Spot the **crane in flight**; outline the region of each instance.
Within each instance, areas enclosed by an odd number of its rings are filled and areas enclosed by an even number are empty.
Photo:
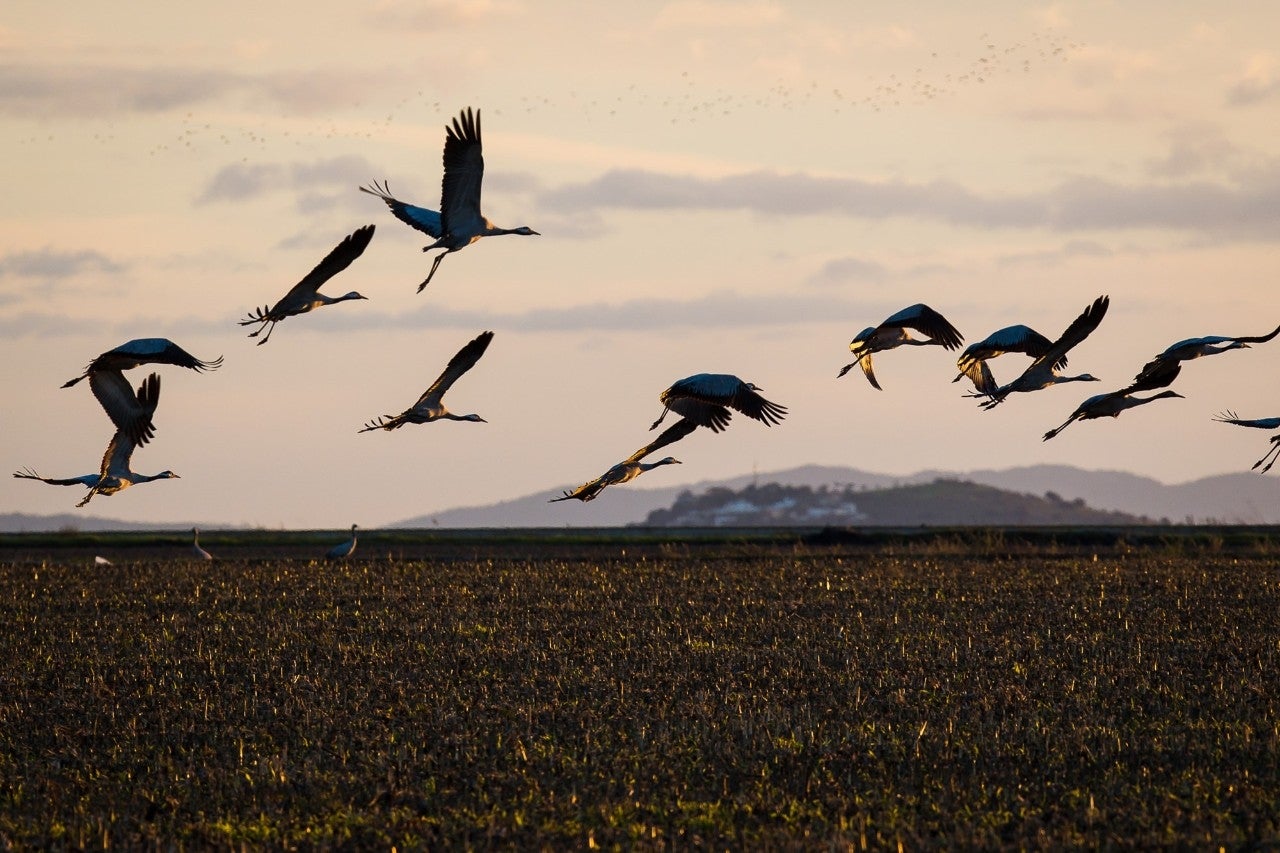
[[[238,324],[242,326],[259,325],[248,337],[256,337],[266,329],[266,336],[257,342],[259,346],[267,343],[276,324],[285,318],[309,312],[317,308],[350,300],[362,300],[368,298],[354,290],[338,297],[330,297],[319,292],[319,288],[347,267],[365,251],[373,236],[375,226],[371,224],[358,229],[346,237],[300,281],[272,306],[256,309]]]
[[[98,473],[63,479],[45,478],[28,468],[14,473],[13,477],[37,480],[53,485],[67,486],[82,485],[89,487],[89,493],[76,505],[83,508],[96,494],[113,495],[133,485],[163,479],[177,478],[178,475],[168,470],[152,475],[138,474],[130,469],[132,453],[142,442],[134,440],[128,429],[118,427],[108,445]],[[157,406],[160,388],[160,376],[152,372],[137,389],[130,421],[149,424]]]
[[[1182,394],[1169,390],[1147,397],[1133,397],[1134,388],[1130,387],[1120,390],[1090,397],[1080,404],[1066,421],[1060,426],[1045,433],[1042,440],[1047,441],[1053,438],[1074,421],[1110,417],[1117,417],[1126,410],[1164,398],[1183,398]]]
[[[986,361],[1008,353],[1022,353],[1034,359],[1043,356],[1052,346],[1052,342],[1039,332],[1025,325],[1013,325],[998,330],[982,340],[968,346],[957,359],[957,367],[960,372],[952,382],[957,382],[968,376],[976,391],[982,394],[991,394],[999,387]],[[1067,364],[1065,353],[1054,367],[1059,369]]]
[[[1227,411],[1214,416],[1214,420],[1241,426],[1260,429],[1275,429],[1280,428],[1280,417],[1276,417],[1253,419],[1244,419],[1238,418],[1235,412]],[[1270,438],[1272,446],[1263,457],[1252,466],[1251,470],[1256,470],[1262,465],[1260,473],[1267,473],[1280,455],[1280,433]]]
[[[131,384],[124,376],[124,372],[144,364],[169,364],[201,372],[214,370],[221,366],[223,358],[207,361],[198,359],[170,340],[163,338],[147,338],[132,340],[99,355],[87,366],[83,374],[64,383],[61,387],[68,389],[87,377],[92,392],[117,429],[124,431],[133,445],[142,446],[154,435],[153,415],[155,407],[141,406]]]
[[[678,459],[668,456],[652,463],[644,463],[643,459],[657,450],[680,440],[696,430],[699,424],[690,418],[684,417],[658,435],[656,439],[638,450],[626,459],[610,468],[598,477],[579,486],[571,491],[565,491],[560,497],[552,498],[549,503],[573,499],[585,502],[593,500],[608,486],[629,482],[647,471],[667,464],[682,464]]]
[[[447,127],[443,156],[443,175],[440,208],[438,212],[406,203],[392,196],[386,180],[380,185],[376,182],[359,190],[382,198],[396,218],[433,238],[434,242],[424,247],[423,252],[439,249],[445,250],[436,255],[427,277],[418,287],[419,293],[428,285],[445,255],[461,250],[483,237],[511,234],[537,237],[539,233],[526,226],[508,229],[496,226],[481,213],[481,192],[484,169],[481,136],[480,111],[468,107]]]
[[[958,349],[964,338],[956,328],[939,313],[925,304],[914,304],[888,317],[880,325],[863,329],[848,345],[858,360],[841,368],[836,377],[842,377],[856,366],[860,366],[871,385],[878,390],[882,390],[874,374],[872,358],[873,354],[905,346],[922,346],[937,345],[949,350]],[[914,330],[928,336],[926,340],[913,338],[907,330]]]
[[[659,395],[664,407],[662,413],[649,429],[655,429],[662,423],[668,412],[674,412],[700,426],[708,427],[714,432],[724,431],[731,419],[731,408],[768,426],[778,423],[785,417],[788,408],[767,400],[758,393],[763,389],[734,375],[701,373],[677,381]]]
[[[420,424],[442,419],[477,422],[487,422],[479,414],[456,415],[448,411],[442,401],[444,395],[458,379],[475,365],[486,350],[495,334],[491,331],[485,331],[467,344],[451,359],[442,373],[420,397],[414,405],[397,416],[387,415],[368,422],[358,433],[380,429],[391,431],[409,423]]]
[[[1052,345],[1015,379],[987,394],[978,393],[972,396],[988,398],[980,405],[985,409],[991,409],[1003,402],[1010,393],[1035,391],[1071,381],[1100,381],[1088,373],[1072,376],[1060,374],[1056,366],[1064,362],[1067,352],[1087,338],[1099,325],[1109,306],[1109,297],[1104,295],[1099,297],[1078,316]]]
[[[1172,344],[1145,364],[1135,380],[1150,388],[1168,386],[1180,371],[1182,362],[1241,348],[1249,348],[1252,344],[1268,342],[1280,334],[1280,326],[1270,333],[1258,336],[1208,336],[1183,340]]]

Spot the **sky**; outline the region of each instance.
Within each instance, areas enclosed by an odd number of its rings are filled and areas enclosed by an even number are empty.
[[[179,473],[73,510],[84,490],[0,478],[0,511],[89,513],[131,520],[299,528],[374,527],[459,506],[484,504],[587,481],[649,441],[661,390],[692,373],[734,373],[790,412],[772,429],[739,415],[722,435],[702,430],[667,450],[681,460],[623,488],[680,484],[809,464],[844,465],[887,474],[1057,464],[1124,470],[1172,483],[1250,468],[1268,434],[1212,422],[1215,412],[1280,416],[1280,341],[1189,363],[1173,387],[1184,395],[1040,439],[1089,395],[1123,387],[1150,357],[1185,337],[1264,334],[1280,324],[1280,7],[1271,2],[727,2],[700,0],[631,4],[426,1],[76,4],[9,0],[0,11],[0,330],[3,463],[58,478],[95,472],[113,429],[85,384],[61,390],[94,356],[133,338],[164,337],[223,368],[203,375],[164,365],[156,438],[133,456],[134,471]],[[955,352],[916,346],[877,355],[878,392],[856,370],[837,380],[854,334],[914,302],[938,309],[972,342],[1003,326],[1024,322],[1053,339],[1099,294],[1112,298],[1104,323],[1071,354],[1070,370],[1101,378],[1021,395],[984,412],[953,383]],[[488,238],[446,258],[426,291],[426,239],[357,187],[380,179],[407,202],[438,208],[445,124],[467,106],[482,110],[485,214],[501,227],[532,226],[541,236]],[[377,225],[369,250],[323,290],[368,296],[284,320],[262,347],[236,321],[279,298],[346,235],[365,224]],[[454,413],[480,413],[488,423],[436,423],[357,435],[366,420],[408,408],[464,344],[486,329],[496,333],[487,354],[444,398]],[[1010,354],[990,364],[1000,381],[1011,380],[1027,361]],[[566,523],[589,523],[594,503],[563,502]]]

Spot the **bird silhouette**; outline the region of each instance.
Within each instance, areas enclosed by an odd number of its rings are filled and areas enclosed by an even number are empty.
[[[458,379],[475,365],[486,350],[495,334],[491,330],[482,333],[463,347],[449,362],[443,372],[419,398],[413,406],[398,415],[387,415],[367,423],[358,433],[380,429],[390,431],[410,423],[419,424],[441,419],[449,419],[461,421],[486,422],[479,414],[456,415],[448,411],[442,401],[443,396]]]
[[[1037,358],[1016,379],[988,394],[975,394],[986,399],[981,405],[984,409],[991,409],[1005,400],[1009,394],[1017,392],[1030,392],[1072,381],[1099,381],[1088,373],[1068,377],[1058,372],[1057,366],[1064,363],[1067,352],[1087,338],[1099,325],[1109,306],[1109,297],[1104,295],[1099,297],[1077,317],[1047,351]]]
[[[445,255],[458,251],[483,237],[511,234],[533,236],[539,233],[526,226],[509,229],[497,227],[481,214],[481,191],[484,171],[479,110],[467,108],[447,127],[443,156],[443,174],[440,212],[435,211],[402,202],[391,195],[388,182],[359,188],[364,192],[380,197],[397,218],[414,228],[434,238],[434,242],[424,247],[423,252],[439,249],[445,250],[436,255],[427,277],[418,287],[419,293],[428,285]]]
[[[367,298],[354,290],[338,297],[332,297],[319,293],[319,288],[347,267],[364,252],[371,240],[375,229],[375,225],[366,225],[347,236],[300,281],[272,306],[253,310],[239,325],[246,326],[258,324],[258,328],[247,336],[256,338],[266,329],[266,336],[258,342],[259,346],[267,343],[276,324],[288,317],[310,312],[316,308],[350,300],[362,300]]]
[[[668,412],[672,412],[719,433],[726,428],[731,418],[730,407],[769,426],[780,422],[788,412],[786,407],[766,400],[758,392],[763,389],[734,375],[702,373],[691,376],[674,383],[660,394],[660,400],[664,405],[663,411],[649,429],[654,429],[662,423]]]
[[[905,346],[942,346],[948,350],[958,349],[964,337],[939,313],[925,304],[919,303],[910,306],[892,315],[877,326],[865,328],[850,342],[849,348],[856,356],[858,360],[841,368],[836,377],[842,377],[856,366],[860,366],[871,385],[878,390],[882,390],[874,374],[872,358],[873,354]],[[928,335],[927,340],[910,337],[909,329]]]
[[[656,439],[638,450],[626,459],[610,468],[600,476],[579,486],[571,491],[565,491],[560,497],[552,498],[549,503],[573,499],[585,502],[593,500],[608,486],[629,482],[647,471],[667,464],[681,464],[679,460],[669,456],[652,463],[645,463],[641,461],[650,454],[687,436],[698,428],[699,424],[687,417],[681,419],[660,433]]]

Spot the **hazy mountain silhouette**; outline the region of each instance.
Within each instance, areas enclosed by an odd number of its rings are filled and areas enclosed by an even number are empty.
[[[671,506],[682,491],[700,492],[716,486],[736,490],[754,482],[790,485],[875,488],[926,483],[939,479],[964,480],[1009,491],[1040,496],[1050,491],[1068,501],[1082,498],[1088,506],[1178,523],[1205,522],[1261,524],[1280,523],[1280,478],[1247,473],[1224,474],[1173,485],[1122,471],[1092,471],[1066,466],[1040,465],[1008,469],[961,472],[929,470],[906,476],[884,475],[848,467],[809,465],[790,469],[672,487],[648,488],[626,485],[609,488],[591,503],[547,503],[548,499],[573,486],[556,486],[533,494],[485,506],[463,507],[406,519],[389,527],[574,527],[617,526],[643,522],[650,512]]]

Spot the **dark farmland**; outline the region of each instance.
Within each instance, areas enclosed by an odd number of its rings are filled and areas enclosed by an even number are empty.
[[[1268,531],[1153,529],[1122,531],[969,531],[796,534],[376,532],[362,537],[360,559],[334,565],[308,559],[340,534],[206,533],[201,543],[223,558],[209,565],[184,560],[183,537],[166,534],[0,536],[0,845],[39,846],[553,847],[862,846],[1269,846],[1280,840],[1280,688],[1280,552]],[[115,566],[93,567],[92,554],[108,554]]]

